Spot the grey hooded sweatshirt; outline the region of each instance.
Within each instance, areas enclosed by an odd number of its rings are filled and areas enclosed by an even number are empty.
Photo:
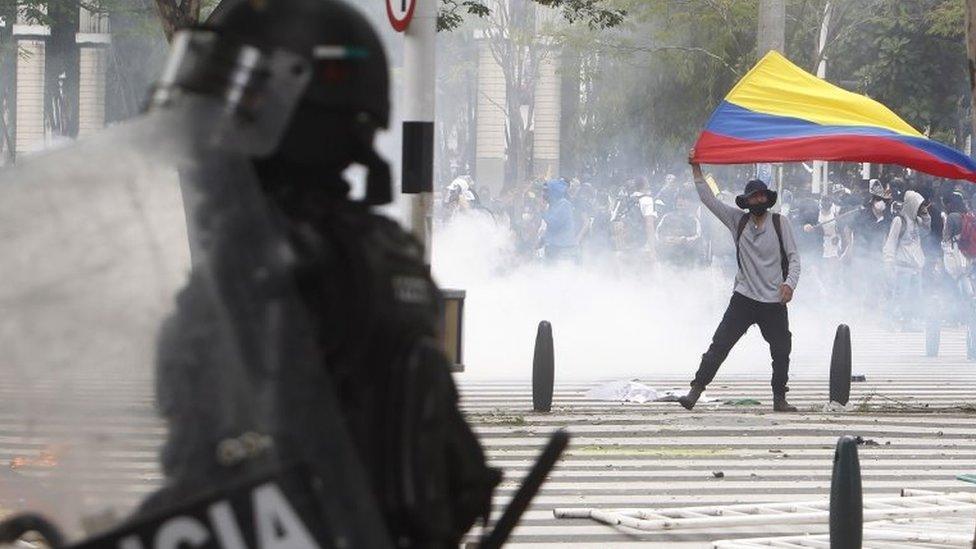
[[[734,291],[752,300],[767,303],[780,303],[780,288],[783,283],[796,290],[800,274],[800,257],[790,224],[785,217],[781,218],[782,242],[788,263],[788,271],[785,280],[782,272],[780,244],[770,213],[759,228],[750,219],[739,240],[740,266],[735,279]],[[740,209],[721,202],[712,192],[704,181],[696,181],[695,186],[702,202],[731,232],[734,240],[738,229],[738,224],[746,212]]]
[[[919,217],[918,212],[924,199],[920,194],[914,191],[907,191],[902,209],[897,217],[893,219],[883,249],[883,259],[886,266],[917,272],[921,272],[925,262],[925,258],[921,243],[921,235],[931,230],[931,218],[927,213]]]

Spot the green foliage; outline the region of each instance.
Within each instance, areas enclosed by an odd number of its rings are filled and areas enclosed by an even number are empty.
[[[885,0],[874,4],[872,12],[858,34],[843,41],[835,50],[845,55],[831,54],[831,80],[855,84],[857,92],[864,93],[885,104],[918,129],[958,147],[962,147],[968,118],[968,82],[964,30],[964,6],[962,0],[918,0],[911,2]]]
[[[560,10],[565,20],[570,23],[583,22],[591,29],[600,30],[616,27],[622,23],[626,14],[624,10],[611,7],[607,7],[606,3],[601,0],[534,0],[541,5]]]
[[[479,0],[442,0],[441,7],[438,12],[437,25],[438,31],[448,31],[456,29],[463,23],[465,14],[477,17],[485,17],[490,14],[490,9]]]
[[[680,162],[713,108],[754,60],[757,0],[690,0],[682,3],[656,0],[628,4],[629,21],[622,28],[612,33],[573,28],[563,44],[578,51],[582,94],[579,107],[580,131],[573,148],[583,171],[611,178],[654,169],[666,170]]]
[[[618,26],[623,22],[626,15],[624,10],[608,6],[607,0],[534,0],[538,4],[559,10],[565,20],[570,23],[582,22],[592,29],[606,29]],[[490,15],[491,10],[484,0],[442,0],[438,15],[437,25],[439,31],[447,31],[454,30],[461,26],[467,14],[481,19]]]
[[[574,155],[593,174],[665,172],[682,168],[686,154],[717,104],[757,59],[758,0],[651,0],[629,3],[619,0],[629,15],[623,24],[611,30],[589,30],[576,24],[560,41],[579,55],[580,101],[578,112],[580,130],[573,143]],[[964,36],[964,0],[834,0],[825,51],[828,81],[879,100],[920,130],[960,148],[967,135],[969,97]],[[820,56],[817,47],[826,0],[787,0],[786,55],[809,72],[815,72]],[[578,73],[573,66],[563,70]]]

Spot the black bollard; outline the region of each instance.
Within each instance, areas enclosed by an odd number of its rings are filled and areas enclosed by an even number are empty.
[[[849,436],[843,436],[838,441],[835,453],[831,487],[829,517],[830,549],[861,549],[863,533],[863,507],[862,488],[856,438]]]
[[[835,402],[846,406],[850,397],[852,365],[851,350],[851,338],[849,326],[842,324],[837,327],[833,346],[830,365],[830,379],[829,398],[831,402]]]
[[[552,327],[548,321],[541,321],[538,325],[533,362],[533,376],[532,383],[533,409],[537,412],[549,412],[551,408],[554,380],[554,353]]]

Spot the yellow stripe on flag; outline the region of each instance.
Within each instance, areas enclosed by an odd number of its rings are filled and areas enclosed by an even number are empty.
[[[867,97],[843,90],[802,70],[776,51],[770,51],[735,87],[726,97],[726,101],[755,112],[797,118],[824,125],[855,126],[869,126],[887,129],[903,135],[921,137],[924,136],[883,105]]]

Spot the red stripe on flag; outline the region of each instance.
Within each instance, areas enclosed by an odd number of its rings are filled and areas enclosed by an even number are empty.
[[[976,173],[944,161],[920,149],[891,138],[859,135],[839,136],[821,136],[753,141],[725,136],[706,131],[701,134],[695,146],[694,162],[713,164],[730,164],[803,161],[810,160],[865,162],[889,164],[897,164],[944,178],[963,179],[976,183]]]

